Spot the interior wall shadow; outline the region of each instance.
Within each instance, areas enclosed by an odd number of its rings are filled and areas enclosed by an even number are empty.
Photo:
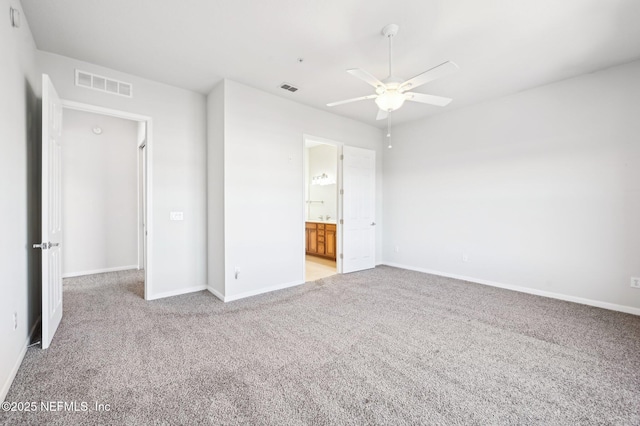
[[[27,214],[27,285],[28,307],[28,330],[31,331],[41,318],[41,259],[42,255],[41,250],[32,248],[32,244],[41,242],[42,218],[41,209],[42,177],[41,171],[42,151],[41,137],[42,133],[41,103],[29,81],[25,79],[26,119],[26,152]]]

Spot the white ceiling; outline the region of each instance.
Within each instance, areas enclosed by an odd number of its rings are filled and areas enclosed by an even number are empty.
[[[444,108],[408,102],[392,116],[397,124],[640,58],[640,1],[634,0],[111,0],[22,0],[23,8],[39,49],[86,61],[191,90],[206,93],[223,78],[228,78],[280,96],[380,127],[387,123],[374,121],[377,109],[373,100],[328,108],[325,103],[374,93],[373,88],[346,73],[347,68],[362,68],[382,79],[387,75],[387,41],[379,32],[388,23],[400,24],[400,32],[394,39],[395,74],[402,78],[409,78],[447,60],[455,61],[461,68],[457,73],[421,87],[415,91],[450,97],[455,100]],[[300,87],[299,92],[291,93],[277,88],[284,81]]]

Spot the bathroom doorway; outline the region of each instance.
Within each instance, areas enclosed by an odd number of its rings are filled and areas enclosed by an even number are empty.
[[[305,281],[313,281],[333,275],[338,274],[339,232],[339,214],[340,210],[338,189],[339,185],[339,147],[336,143],[306,136],[305,141],[305,203],[304,207],[305,215]]]

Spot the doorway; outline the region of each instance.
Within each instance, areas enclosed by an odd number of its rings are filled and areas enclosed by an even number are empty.
[[[339,217],[340,213],[339,192],[339,156],[340,147],[337,143],[317,138],[305,137],[305,160],[304,175],[305,197],[305,281],[313,281],[333,275],[339,272]]]
[[[376,204],[375,200],[376,186],[376,151],[368,149],[355,147],[326,139],[304,134],[304,163],[303,167],[304,197],[304,243],[305,251],[304,272],[305,281],[311,281],[339,273],[349,273],[375,268],[376,238]]]
[[[151,118],[69,101],[62,101],[63,111],[63,134],[73,131],[82,135],[80,140],[75,142],[77,157],[63,167],[63,173],[74,172],[72,177],[76,179],[84,174],[85,178],[67,188],[63,195],[64,217],[75,214],[76,218],[70,218],[65,233],[65,248],[68,252],[67,257],[73,256],[76,263],[65,261],[65,278],[93,273],[121,271],[135,269],[144,270],[144,299],[149,298],[151,286],[150,220],[151,212],[151,192],[148,187],[151,180]],[[74,126],[67,126],[73,122]]]

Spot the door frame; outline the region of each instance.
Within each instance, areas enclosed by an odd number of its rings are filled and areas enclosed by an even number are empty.
[[[302,140],[303,159],[302,176],[302,202],[299,204],[303,207],[302,210],[303,226],[301,228],[303,247],[305,247],[306,240],[305,225],[307,217],[306,213],[307,209],[305,196],[306,190],[305,186],[308,161],[306,146],[307,141],[311,141],[323,144],[335,146],[337,148],[336,179],[337,214],[336,221],[336,274],[342,274],[342,224],[340,223],[343,218],[342,210],[343,198],[340,193],[343,185],[342,181],[343,173],[341,157],[342,157],[344,143],[342,142],[312,135],[304,133]],[[306,253],[303,249],[302,259],[303,269],[303,282],[306,282]]]
[[[147,189],[146,174],[147,161],[146,156],[146,128],[145,131],[145,136],[137,145],[137,205],[138,209],[137,220],[138,251],[137,249],[138,261],[137,260],[138,268],[146,270],[146,251],[147,251],[145,234],[146,230],[146,202],[145,198]],[[141,126],[142,122],[139,123]]]
[[[142,142],[138,139],[136,142],[137,155],[140,156],[140,146],[143,141],[145,147],[146,155],[146,221],[146,227],[147,231],[146,240],[146,264],[144,268],[145,273],[144,286],[144,299],[147,301],[152,294],[153,279],[152,268],[153,252],[153,225],[153,208],[152,197],[153,167],[152,118],[148,116],[98,106],[79,102],[62,99],[62,105],[63,109],[67,109],[87,112],[135,121],[139,123],[144,123],[146,128],[146,136]],[[142,242],[140,240],[141,236],[140,223],[138,219],[138,248]],[[137,218],[142,214],[139,210]],[[138,258],[138,266],[142,260]],[[142,208],[138,203],[138,209]],[[138,159],[138,166],[140,163],[140,159]]]

